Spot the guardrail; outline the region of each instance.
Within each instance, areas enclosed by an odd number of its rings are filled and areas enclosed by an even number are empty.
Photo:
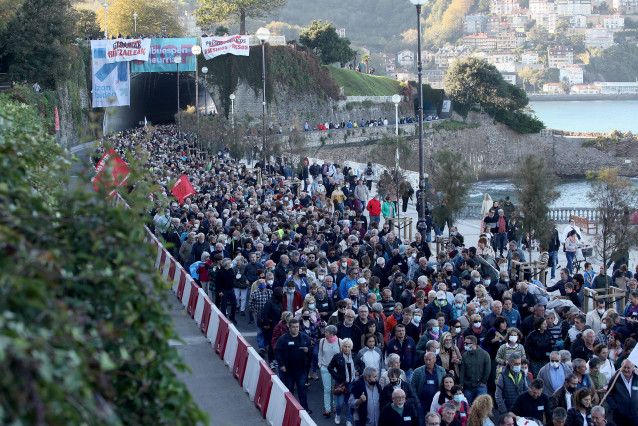
[[[588,219],[589,221],[596,222],[598,218],[596,209],[588,207],[562,207],[558,208],[549,208],[549,214],[551,219],[558,223],[568,223],[570,215],[574,215]],[[481,214],[482,203],[468,203],[464,208],[459,215],[459,218],[468,219],[475,219],[480,220],[482,219]]]
[[[379,103],[392,102],[392,96],[347,96],[346,98],[346,102],[357,102],[370,101],[375,103]]]

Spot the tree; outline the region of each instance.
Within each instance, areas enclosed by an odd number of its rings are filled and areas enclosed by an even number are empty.
[[[346,38],[340,38],[331,22],[324,22],[320,20],[313,20],[308,27],[303,29],[299,36],[300,43],[309,48],[320,60],[322,64],[326,65],[337,62],[348,62],[354,58],[357,52],[350,48],[350,41]]]
[[[94,39],[99,38],[101,33],[100,25],[95,11],[84,9],[77,9],[74,18],[76,21],[75,31],[78,37],[83,38],[90,37],[88,38]]]
[[[224,20],[230,23],[240,22],[240,34],[246,34],[246,18],[261,18],[265,17],[273,11],[286,5],[287,0],[200,0],[201,7],[195,11],[198,18],[198,25],[202,26],[214,24]]]
[[[397,152],[398,151],[399,168],[408,169],[413,153],[412,145],[404,137],[384,135],[381,141],[377,142],[371,152],[371,157],[376,159],[377,162],[389,168],[393,167],[396,164]]]
[[[0,388],[0,424],[48,424],[65,425],[89,423],[102,425],[133,424],[209,424],[208,417],[197,408],[188,390],[176,375],[187,368],[168,340],[177,338],[165,299],[169,288],[154,268],[155,249],[142,242],[145,235],[143,219],[150,187],[138,172],[143,169],[133,162],[131,182],[138,182],[136,191],[126,196],[132,209],[117,208],[105,201],[106,192],[71,191],[67,178],[69,171],[61,149],[46,132],[46,123],[32,107],[8,100],[0,94],[0,200],[12,208],[4,210],[0,224],[0,268],[2,272],[2,291],[0,295],[0,339],[2,346]]]
[[[65,77],[68,71],[68,66],[66,46],[71,41],[74,27],[73,18],[70,0],[26,0],[18,13],[14,14],[8,23],[6,29],[0,36],[0,63],[7,64],[7,69],[10,79],[15,80],[25,79],[31,82],[38,82],[44,88],[55,87],[56,81]]]
[[[220,25],[221,26],[217,26],[215,29],[214,35],[217,36],[225,36],[225,35],[230,33],[230,31],[227,27]]]
[[[591,171],[587,173],[587,178],[590,182],[591,188],[587,195],[596,210],[596,221],[600,230],[593,238],[593,247],[595,255],[599,257],[607,268],[612,261],[616,261],[623,258],[628,260],[629,249],[637,243],[637,230],[630,222],[630,216],[638,207],[638,192],[629,180],[618,176],[616,168],[602,168],[597,171]]]
[[[446,91],[455,104],[455,109],[463,115],[467,115],[471,108],[475,104],[479,104],[484,107],[490,107],[497,104],[499,100],[499,88],[503,82],[503,77],[495,66],[488,64],[485,60],[473,57],[467,59],[454,62],[450,67],[444,81],[445,85]]]
[[[429,202],[433,205],[432,214],[436,226],[443,228],[446,223],[451,226],[457,214],[464,208],[466,201],[465,199],[470,188],[472,178],[469,172],[469,166],[466,161],[462,159],[461,154],[452,151],[444,147],[433,155],[432,172],[432,185],[436,193],[430,196]]]
[[[113,35],[122,34],[123,36],[134,35],[135,25],[133,14],[137,12],[137,34],[149,35],[154,34],[159,34],[162,30],[162,25],[166,25],[166,31],[169,36],[179,36],[183,34],[183,29],[178,19],[178,10],[175,6],[174,2],[170,0],[113,0],[108,9],[107,23],[109,36]]]
[[[518,200],[518,209],[522,217],[526,231],[529,232],[530,241],[532,237],[544,243],[549,241],[554,224],[549,215],[549,205],[558,198],[559,192],[554,189],[557,183],[557,177],[547,169],[543,158],[534,154],[530,154],[518,161],[518,166],[513,178]],[[529,259],[531,262],[532,245],[528,243]]]
[[[366,74],[370,73],[369,72],[368,69],[368,65],[371,59],[371,56],[368,54],[364,54],[361,59],[361,60],[366,66]]]

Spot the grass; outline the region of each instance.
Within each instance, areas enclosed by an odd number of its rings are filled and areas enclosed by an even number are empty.
[[[444,121],[439,123],[433,124],[433,128],[437,130],[457,131],[468,128],[475,128],[480,126],[476,124],[468,124],[461,121],[449,120],[451,121]]]
[[[400,82],[390,78],[386,77],[369,75],[347,69],[328,66],[331,75],[335,80],[338,86],[343,87],[345,96],[390,96],[399,93]]]

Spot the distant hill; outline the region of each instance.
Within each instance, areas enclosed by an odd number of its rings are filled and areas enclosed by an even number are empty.
[[[364,73],[342,68],[328,66],[330,74],[335,81],[337,85],[344,88],[344,94],[347,96],[390,96],[399,93],[399,89],[400,83],[396,80],[387,77],[368,75]]]

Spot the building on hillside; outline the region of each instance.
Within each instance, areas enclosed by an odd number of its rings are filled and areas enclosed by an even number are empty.
[[[474,15],[467,15],[464,19],[463,26],[464,30],[464,34],[468,35],[473,34],[483,33],[486,31],[487,23],[487,16],[480,14]]]
[[[555,48],[548,47],[548,68],[559,68],[566,65],[573,65],[573,48],[570,46],[559,46]]]
[[[588,95],[600,94],[600,88],[594,85],[576,84],[571,86],[570,91],[571,94]]]
[[[555,13],[555,8],[553,0],[529,0],[529,10],[530,16],[532,20],[538,20],[539,16],[547,15]]]
[[[415,64],[415,53],[410,50],[406,49],[401,51],[397,54],[397,61],[401,66],[406,68],[413,67]]]
[[[555,0],[555,13],[561,16],[586,15],[591,15],[592,11],[592,4],[591,0]]]
[[[519,0],[490,0],[490,13],[498,15],[506,15],[511,14],[513,10],[520,9],[520,5]]]
[[[486,32],[491,35],[509,31],[510,29],[510,25],[508,21],[507,16],[501,15],[491,15],[487,17]]]
[[[509,83],[515,85],[516,85],[517,81],[517,74],[515,73],[501,73],[504,80]]]
[[[561,82],[567,81],[570,84],[583,84],[583,79],[584,73],[582,67],[578,65],[566,65],[559,68],[559,78]]]
[[[533,51],[529,51],[521,54],[521,63],[524,65],[532,65],[539,64],[540,62],[540,58],[538,54],[538,52]]]
[[[464,45],[471,49],[487,51],[494,50],[497,48],[497,37],[483,33],[472,35],[463,37]]]
[[[422,60],[424,64],[428,63],[434,60],[435,56],[436,53],[430,50],[422,50]]]
[[[445,74],[444,71],[437,69],[432,69],[430,70],[423,70],[422,73],[423,78],[423,82],[429,84],[433,88],[440,89],[444,89],[444,78]]]
[[[471,53],[469,48],[464,45],[459,46],[446,46],[439,49],[434,58],[435,64],[437,69],[446,70],[454,61],[470,56]]]
[[[564,92],[560,84],[561,83],[544,83],[543,86],[542,90],[544,93],[551,94],[563,94]]]
[[[623,16],[619,14],[612,15],[603,17],[603,27],[607,29],[614,30],[620,30],[624,29],[625,24],[625,20]]]
[[[346,38],[346,28],[337,28],[336,31],[339,37],[342,38]]]
[[[416,80],[414,73],[408,71],[403,69],[398,69],[397,71],[396,69],[394,75],[396,80],[403,82],[407,82],[411,80],[413,81]]]
[[[515,72],[515,68],[516,56],[514,53],[506,51],[496,51],[488,53],[484,52],[479,52],[477,56],[481,57],[489,63],[493,65],[502,73],[511,73]]]
[[[575,15],[569,17],[569,23],[571,28],[585,28],[587,24],[587,17],[584,15]]]
[[[593,48],[606,49],[610,47],[614,44],[614,34],[612,30],[607,29],[603,27],[596,27],[592,28],[588,28],[585,33],[585,46]]]
[[[185,35],[194,36],[201,34],[202,32],[201,28],[197,26],[197,22],[196,17],[193,12],[185,11],[183,15],[179,14],[179,21],[184,30]]]
[[[614,9],[620,13],[625,14],[634,14],[638,13],[638,0],[612,0],[611,4],[613,9]]]
[[[508,22],[511,28],[515,29],[517,31],[524,32],[525,26],[530,22],[529,9],[517,9],[507,16]]]
[[[594,82],[594,85],[600,89],[600,94],[638,94],[638,82]]]

